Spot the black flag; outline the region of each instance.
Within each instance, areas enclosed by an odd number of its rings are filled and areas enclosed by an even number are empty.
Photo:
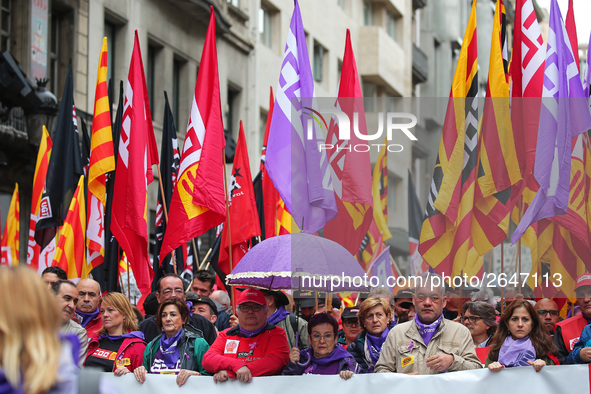
[[[55,237],[57,227],[62,225],[66,217],[72,197],[75,191],[80,177],[83,173],[83,166],[81,162],[81,154],[77,129],[73,93],[72,65],[70,60],[68,72],[59,111],[57,125],[53,137],[53,147],[50,159],[39,212],[39,220],[36,227],[35,239],[42,249]]]

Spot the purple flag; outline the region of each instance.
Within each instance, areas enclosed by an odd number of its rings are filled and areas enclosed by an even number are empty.
[[[388,278],[390,277],[394,278],[395,276],[392,270],[392,265],[390,259],[390,246],[388,245],[376,258],[370,265],[368,269],[368,277],[376,277],[379,279],[378,286],[393,287],[388,285]],[[370,281],[372,284],[372,288],[376,284]],[[394,284],[394,282],[390,281],[390,284]]]
[[[556,0],[552,0],[550,13],[543,93],[534,170],[534,176],[539,184],[540,188],[513,234],[512,243],[516,242],[531,224],[541,219],[567,213],[570,182],[571,148],[573,138],[591,128],[591,114],[589,110],[588,99],[584,98],[583,88],[566,29]]]
[[[266,153],[266,168],[273,183],[299,228],[311,234],[323,227],[326,223],[338,214],[326,152],[319,149],[319,144],[324,144],[324,135],[311,116],[315,110],[314,93],[314,85],[299,6],[296,0],[291,21],[282,64],[270,129]]]
[[[583,88],[585,97],[589,97],[590,96],[591,74],[591,58],[590,60],[591,52],[591,37],[590,35],[587,54],[586,64],[583,67]]]

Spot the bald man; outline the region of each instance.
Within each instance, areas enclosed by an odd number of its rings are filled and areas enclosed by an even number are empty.
[[[555,325],[557,323],[560,321],[559,310],[558,305],[553,300],[548,298],[544,298],[537,302],[535,306],[535,309],[539,316],[540,320],[543,324],[549,334],[552,336],[554,335]]]
[[[86,278],[80,280],[77,285],[78,295],[78,301],[76,305],[75,317],[80,325],[85,328],[89,339],[94,337],[96,333],[102,328],[102,322],[99,310],[99,305],[101,298],[101,291],[99,283],[91,278]]]

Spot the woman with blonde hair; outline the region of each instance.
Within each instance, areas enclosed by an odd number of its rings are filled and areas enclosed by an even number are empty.
[[[99,368],[106,372],[113,372],[117,377],[134,371],[138,367],[142,365],[142,357],[146,346],[144,334],[137,330],[137,318],[128,299],[121,293],[112,292],[103,297],[99,306],[103,326],[89,342],[88,355],[85,362],[85,366],[90,366]]]
[[[61,323],[59,306],[55,297],[34,271],[24,267],[11,268],[0,267],[0,298],[2,305],[0,312],[0,392],[21,392],[33,394],[47,393],[51,388],[57,392],[77,392],[77,370],[73,356],[73,343],[60,340],[59,331]]]
[[[393,319],[392,310],[389,303],[382,298],[370,297],[361,304],[358,315],[359,322],[363,330],[357,337],[353,343],[351,343],[347,349],[355,358],[361,369],[361,373],[372,373],[379,358],[382,346],[386,339],[390,330],[393,325]]]

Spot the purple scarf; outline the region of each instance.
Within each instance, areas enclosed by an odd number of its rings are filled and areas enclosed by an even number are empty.
[[[172,337],[168,338],[166,337],[166,333],[162,333],[160,341],[160,351],[162,355],[162,359],[165,365],[169,368],[174,368],[180,358],[180,350],[179,346],[181,337],[184,331],[182,328],[177,334]]]
[[[99,341],[105,338],[110,339],[108,340],[115,341],[120,339],[131,338],[137,338],[142,340],[145,341],[145,336],[143,332],[139,331],[131,331],[131,332],[120,335],[110,335],[107,333],[102,334],[98,336]]]
[[[526,366],[530,365],[526,361],[535,361],[536,357],[536,352],[529,336],[515,340],[509,335],[505,340],[500,349],[499,352],[498,362],[507,367]]]
[[[267,326],[267,324],[264,325],[264,326],[258,329],[253,331],[249,331],[245,329],[240,325],[239,326],[239,330],[241,335],[245,337],[253,337],[259,335]]]
[[[414,320],[417,326],[418,331],[422,338],[425,345],[428,345],[430,341],[438,330],[440,326],[442,319],[442,315],[440,315],[438,319],[432,323],[427,325],[423,324],[419,319],[418,314],[415,314]]]
[[[369,353],[373,364],[375,365],[379,359],[380,353],[382,346],[386,339],[390,330],[388,325],[379,337],[371,335],[368,331],[366,334],[366,340],[368,344]]]
[[[275,311],[267,320],[268,323],[274,325],[283,320],[288,316],[289,316],[289,312],[283,307],[285,306],[279,306]]]
[[[99,313],[100,312],[98,306],[96,310],[97,311],[87,313],[85,312],[80,311],[76,309],[75,313],[78,321],[79,323],[82,327],[86,327],[88,323],[97,317]]]
[[[21,374],[21,381],[18,388],[14,388],[6,378],[4,371],[0,368],[0,393],[9,394],[24,394],[23,384],[22,379],[23,381],[22,371]]]
[[[308,366],[303,373],[308,375],[308,373],[325,375],[332,374],[339,374],[339,361],[353,356],[349,352],[345,350],[341,344],[336,344],[335,349],[327,356],[320,358],[314,357],[313,348],[308,348],[300,351],[300,358],[307,360],[302,363],[298,362],[299,365],[304,366],[308,365]]]

